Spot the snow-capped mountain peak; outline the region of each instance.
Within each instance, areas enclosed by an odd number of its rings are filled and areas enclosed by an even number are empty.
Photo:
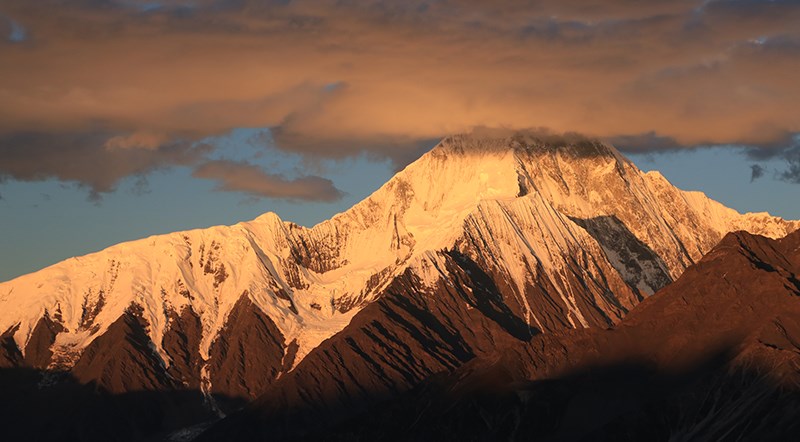
[[[249,222],[155,236],[122,244],[82,257],[77,257],[0,284],[0,332],[13,339],[22,357],[27,357],[34,345],[47,347],[47,366],[70,370],[83,357],[86,349],[134,306],[146,328],[154,356],[168,369],[177,357],[166,348],[167,337],[185,311],[198,318],[199,336],[196,350],[204,389],[208,392],[215,376],[214,354],[227,354],[228,338],[223,338],[231,315],[245,298],[275,327],[280,354],[275,377],[295,367],[311,350],[346,326],[361,308],[375,300],[396,277],[410,271],[420,283],[420,291],[446,280],[460,255],[500,281],[497,288],[527,325],[544,331],[563,324],[580,328],[604,321],[616,321],[642,298],[678,276],[729,231],[742,229],[772,237],[783,236],[800,225],[763,214],[741,215],[698,193],[678,190],[658,173],[643,173],[608,144],[584,139],[546,139],[522,132],[506,136],[464,135],[449,137],[352,208],[308,229],[286,221],[270,211]],[[535,298],[539,292],[556,300],[540,306]],[[549,313],[542,312],[546,305],[561,306]]]

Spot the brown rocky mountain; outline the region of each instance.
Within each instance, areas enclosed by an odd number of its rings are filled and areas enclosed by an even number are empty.
[[[595,328],[544,333],[527,340],[494,340],[488,324],[476,324],[471,332],[448,323],[449,335],[440,334],[439,342],[451,342],[446,351],[424,352],[418,340],[402,335],[382,336],[379,330],[417,330],[420,337],[433,334],[438,321],[403,314],[390,302],[362,322],[354,323],[306,359],[320,359],[319,365],[299,367],[272,387],[262,398],[208,430],[199,440],[670,440],[796,440],[800,435],[800,370],[800,231],[777,241],[743,232],[728,234],[711,252],[673,283],[638,305],[620,324],[606,330]],[[458,368],[438,372],[402,394],[397,387],[410,385],[388,375],[396,371],[411,372],[437,358],[461,361]],[[453,335],[470,337],[452,340]],[[471,340],[478,333],[483,339]]]

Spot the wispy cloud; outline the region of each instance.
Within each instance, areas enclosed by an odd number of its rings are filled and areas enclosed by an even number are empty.
[[[212,180],[217,183],[217,190],[243,193],[256,197],[296,200],[329,202],[341,199],[344,194],[336,188],[331,180],[316,176],[303,176],[291,179],[279,174],[271,174],[266,172],[260,167],[244,162],[221,160],[215,160],[201,164],[193,171],[192,175],[197,178]]]

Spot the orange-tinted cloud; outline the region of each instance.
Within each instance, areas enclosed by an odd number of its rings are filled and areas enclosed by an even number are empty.
[[[193,172],[193,177],[217,181],[217,190],[241,192],[256,197],[277,197],[292,200],[317,201],[329,202],[339,200],[343,195],[330,180],[316,176],[305,176],[289,179],[279,174],[270,174],[258,167],[248,163],[224,160],[214,160],[199,165]]]
[[[0,13],[26,29],[26,41],[0,44],[0,132],[88,133],[101,126],[106,137],[98,145],[143,145],[158,151],[156,138],[194,140],[240,127],[272,127],[278,147],[313,157],[342,157],[366,151],[402,162],[421,142],[480,126],[519,128],[535,126],[622,140],[633,148],[663,149],[704,144],[776,145],[800,131],[800,91],[795,78],[800,66],[800,1],[652,1],[422,1],[392,2],[375,0],[268,2],[244,1],[146,1],[79,0],[75,2],[10,0],[0,3]]]

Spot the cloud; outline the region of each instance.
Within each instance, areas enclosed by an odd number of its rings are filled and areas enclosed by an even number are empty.
[[[751,169],[751,177],[750,181],[751,183],[760,178],[764,175],[765,171],[765,169],[761,166],[757,164],[750,165]]]
[[[4,37],[7,42],[12,43],[20,43],[26,41],[28,37],[26,29],[18,22],[10,18],[0,15],[0,36]]]
[[[759,147],[751,146],[745,150],[745,154],[750,158],[759,161],[779,159],[785,162],[785,169],[776,171],[775,178],[791,183],[800,184],[800,133],[787,133],[774,143]],[[754,165],[754,175],[755,177],[755,169],[756,165]],[[765,172],[761,169],[762,174]]]
[[[332,158],[336,159],[366,153],[376,159],[389,159],[395,170],[401,169],[435,146],[440,138],[419,139],[400,135],[393,136],[389,135],[373,134],[363,136],[356,134],[349,135],[324,137],[312,132],[306,132],[301,130],[293,131],[290,126],[276,126],[270,132],[270,140],[273,145],[283,151],[302,154],[308,158]]]
[[[138,149],[155,150],[171,141],[168,135],[161,133],[145,132],[137,132],[127,135],[123,135],[115,136],[109,139],[104,143],[104,147],[109,150],[126,149]]]
[[[686,147],[677,142],[674,138],[666,136],[662,136],[653,131],[634,135],[621,135],[610,137],[608,141],[621,150],[631,152],[648,152],[677,150]]]
[[[339,158],[367,153],[376,158],[390,158],[398,168],[437,138],[483,126],[518,128],[547,127],[556,132],[579,132],[616,141],[627,150],[660,151],[703,145],[733,144],[773,151],[789,134],[800,132],[800,91],[794,74],[800,69],[800,2],[787,0],[767,2],[751,0],[719,1],[550,0],[493,2],[462,0],[392,2],[372,0],[297,2],[223,1],[6,0],[3,11],[36,38],[21,45],[1,44],[0,137],[37,131],[65,149],[76,148],[69,136],[59,143],[57,135],[82,133],[99,124],[109,131],[92,145],[108,147],[101,156],[147,155],[156,163],[173,164],[178,160],[162,153],[164,139],[198,140],[240,127],[273,128],[277,147],[312,158]],[[20,176],[71,176],[47,166]],[[95,173],[85,167],[86,182],[96,181]],[[79,150],[75,158],[94,161]],[[98,188],[109,188],[107,177]]]
[[[785,181],[797,184],[800,184],[800,145],[796,145],[785,152],[783,156],[787,163],[787,168],[783,171],[779,173],[779,178]]]
[[[259,167],[248,163],[224,160],[216,160],[202,163],[193,171],[192,175],[197,178],[212,180],[217,182],[217,191],[241,192],[256,197],[310,201],[329,202],[338,200],[343,197],[343,193],[335,187],[332,181],[318,176],[306,176],[290,179],[278,174],[269,174]]]
[[[73,182],[88,188],[95,199],[104,193],[112,192],[121,180],[127,177],[144,175],[160,168],[181,165],[194,165],[211,151],[211,146],[173,140],[156,147],[145,149],[107,149],[106,145],[113,136],[103,131],[53,133],[19,132],[0,136],[0,180],[36,181],[50,179],[56,179],[66,182]]]

